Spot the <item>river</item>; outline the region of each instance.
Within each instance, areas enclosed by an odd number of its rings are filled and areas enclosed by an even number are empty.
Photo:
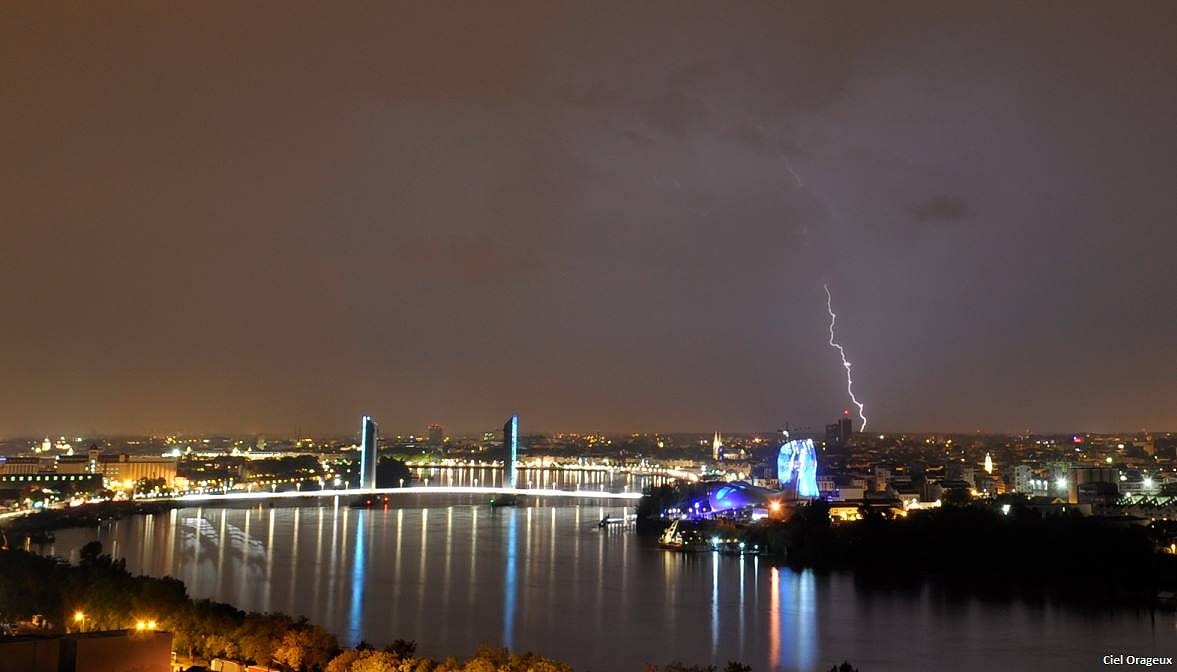
[[[846,574],[821,575],[775,567],[764,559],[667,552],[631,532],[597,530],[601,517],[625,513],[622,504],[532,500],[517,508],[492,509],[476,497],[400,495],[388,509],[352,509],[330,498],[305,506],[236,508],[198,507],[124,519],[97,528],[60,530],[51,552],[76,561],[81,545],[96,538],[132,572],[184,580],[191,596],[228,602],[244,609],[302,615],[336,633],[345,644],[364,640],[380,646],[396,638],[417,640],[420,653],[436,657],[469,655],[482,643],[534,651],[573,663],[578,671],[641,671],[645,663],[719,664],[738,659],[758,670],[823,671],[847,658],[864,672],[884,670],[1098,669],[1106,654],[1177,655],[1177,617],[1171,612],[1109,610],[1096,613],[1059,607],[946,599],[931,590],[890,592],[860,589]]]

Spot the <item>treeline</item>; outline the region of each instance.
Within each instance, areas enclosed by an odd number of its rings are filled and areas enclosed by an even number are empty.
[[[133,628],[138,621],[154,621],[157,628],[173,632],[173,649],[191,658],[227,658],[265,664],[278,662],[294,670],[322,669],[340,648],[335,636],[305,620],[274,613],[246,613],[226,604],[189,598],[181,580],[130,575],[125,569],[125,561],[103,554],[100,542],[91,542],[81,549],[79,565],[59,565],[51,559],[20,551],[0,552],[0,619],[11,622],[41,613],[58,630],[82,628],[86,631]],[[80,621],[73,618],[78,611],[84,616]]]
[[[1013,506],[1007,515],[982,506],[950,507],[921,511],[893,520],[865,509],[863,521],[831,526],[826,503],[819,501],[797,509],[788,522],[763,525],[752,532],[763,547],[783,556],[788,564],[798,567],[853,570],[860,581],[873,585],[913,585],[929,578],[951,593],[999,598],[1049,599],[1102,606],[1155,604],[1158,592],[1177,590],[1177,556],[1158,551],[1158,542],[1147,527],[1126,525],[1103,519],[1076,515],[1042,516],[1032,509]]]
[[[658,532],[665,528],[665,521],[660,518],[667,508],[679,506],[694,499],[707,496],[707,485],[677,481],[671,483],[655,486],[647,486],[643,491],[643,496],[635,505],[637,531],[641,533]]]

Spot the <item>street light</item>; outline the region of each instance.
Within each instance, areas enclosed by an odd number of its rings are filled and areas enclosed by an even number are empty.
[[[74,617],[75,623],[78,623],[79,630],[84,632],[84,624],[86,616],[81,610],[75,612]]]

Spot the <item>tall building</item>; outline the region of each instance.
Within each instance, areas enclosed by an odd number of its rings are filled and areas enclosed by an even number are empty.
[[[1035,494],[1034,475],[1033,469],[1030,465],[1024,464],[1018,464],[1014,469],[1015,490],[1020,493],[1025,494]]]
[[[428,441],[430,445],[437,446],[441,446],[444,442],[444,430],[441,424],[434,423],[429,426],[428,431]]]
[[[517,472],[516,464],[518,447],[518,429],[519,421],[517,415],[512,415],[503,426],[503,446],[504,456],[503,487],[516,488],[517,480],[516,476]]]
[[[951,461],[945,467],[945,476],[946,480],[955,481],[964,481],[968,483],[970,487],[975,487],[976,483],[975,470],[973,466],[964,463],[960,461]]]
[[[714,461],[718,462],[721,458],[722,439],[717,431],[713,437],[712,448],[712,456]]]
[[[852,420],[849,416],[849,409],[843,411],[843,416],[836,423],[832,424],[826,425],[826,439],[828,447],[835,448],[843,448],[848,444],[854,433]]]
[[[993,461],[990,453],[986,452],[984,460],[984,469],[987,474],[992,475],[994,468]]]
[[[363,416],[361,430],[361,454],[359,488],[376,488],[377,444],[377,423],[369,416]]]

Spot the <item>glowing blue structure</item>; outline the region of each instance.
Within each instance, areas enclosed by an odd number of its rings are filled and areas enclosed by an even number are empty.
[[[736,509],[750,508],[768,508],[771,502],[779,499],[778,493],[767,489],[755,486],[743,481],[735,481],[715,485],[708,488],[706,503],[710,512],[719,512]]]
[[[811,439],[789,440],[781,446],[778,458],[778,477],[782,488],[792,489],[798,498],[814,498],[819,496],[819,492],[816,478],[817,462],[814,444]]]
[[[503,440],[504,458],[503,487],[516,488],[517,476],[516,464],[518,445],[518,432],[519,420],[517,415],[512,415],[503,426]]]
[[[377,426],[374,420],[369,416],[363,416],[361,428],[361,452],[359,488],[370,489],[376,487],[377,448]]]

